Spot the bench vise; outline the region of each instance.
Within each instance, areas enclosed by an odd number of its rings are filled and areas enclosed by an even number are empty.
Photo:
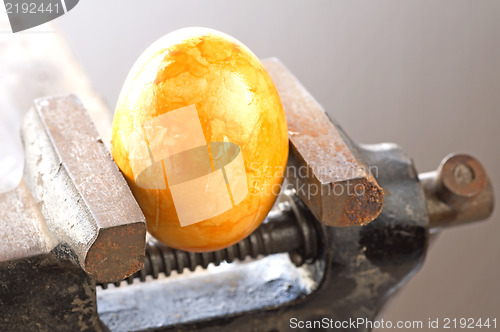
[[[0,330],[73,331],[191,331],[286,331],[291,329],[289,320],[320,320],[325,317],[341,320],[362,318],[374,320],[389,297],[421,267],[431,236],[443,228],[487,218],[493,210],[492,186],[481,163],[468,155],[449,155],[435,172],[418,174],[412,160],[395,144],[360,145],[352,141],[283,65],[277,59],[263,62],[275,83],[283,103],[289,126],[290,148],[289,165],[300,172],[288,171],[285,186],[265,222],[251,235],[237,244],[216,252],[192,253],[171,249],[146,235],[145,219],[131,192],[95,128],[83,105],[75,95],[66,95],[37,99],[23,121],[22,136],[26,158],[23,180],[15,190],[0,195]],[[365,326],[355,330],[370,330]]]

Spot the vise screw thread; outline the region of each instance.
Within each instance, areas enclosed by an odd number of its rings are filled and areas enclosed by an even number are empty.
[[[187,268],[193,272],[199,265],[205,270],[211,262],[217,267],[223,261],[230,263],[237,259],[241,261],[247,257],[256,258],[261,255],[268,255],[288,252],[293,263],[298,267],[305,262],[314,261],[318,254],[318,236],[315,226],[316,221],[312,218],[304,218],[302,214],[303,208],[299,208],[297,198],[293,198],[286,194],[284,201],[278,204],[278,209],[270,212],[265,221],[257,230],[241,241],[227,248],[210,252],[195,253],[174,249],[155,241],[147,242],[144,265],[142,269],[124,280],[131,285],[135,279],[139,279],[143,283],[148,275],[157,280],[160,273],[164,273],[168,278],[173,270],[180,274]],[[106,290],[108,284],[103,283],[101,287]],[[121,282],[114,282],[114,286],[120,286]]]

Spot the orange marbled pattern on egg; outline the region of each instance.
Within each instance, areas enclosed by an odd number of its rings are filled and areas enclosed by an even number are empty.
[[[233,244],[247,236],[260,225],[274,203],[277,189],[282,182],[288,155],[288,140],[286,120],[279,96],[273,83],[260,61],[249,49],[235,39],[217,31],[200,28],[189,28],[180,30],[167,35],[150,46],[137,61],[126,80],[118,101],[113,124],[112,143],[112,155],[125,177],[147,220],[148,230],[155,238],[172,247],[192,251],[209,251],[223,248]],[[127,149],[133,127],[166,113],[192,104],[196,106],[206,142],[233,142],[240,146],[245,166],[249,193],[243,201],[231,209],[215,217],[184,227],[180,225],[169,189],[144,189],[136,184],[133,176]]]

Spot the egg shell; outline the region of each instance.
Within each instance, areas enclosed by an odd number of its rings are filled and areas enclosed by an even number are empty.
[[[258,58],[242,43],[224,33],[204,28],[187,28],[170,33],[152,44],[137,60],[124,83],[115,111],[112,136],[112,155],[127,181],[146,218],[148,231],[156,238],[171,247],[195,252],[208,251],[224,248],[237,242],[253,232],[263,221],[273,205],[282,183],[288,155],[288,136],[285,116],[279,96],[273,82]],[[135,142],[134,130],[160,116],[193,105],[196,110],[207,146],[212,142],[230,142],[236,144],[240,149],[244,165],[248,193],[243,200],[226,211],[208,219],[182,227],[178,216],[169,185],[164,189],[148,189],[138,183],[131,164],[135,156],[131,147]],[[193,201],[198,193],[185,196],[184,206],[190,206],[196,211],[212,200],[202,201]],[[170,177],[165,176],[165,182],[169,182]],[[194,133],[184,133],[195,137]]]

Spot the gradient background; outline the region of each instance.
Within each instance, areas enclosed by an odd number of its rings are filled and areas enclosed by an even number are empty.
[[[419,0],[335,1],[164,1],[85,0],[55,22],[112,110],[123,82],[133,62],[149,44],[167,32],[187,26],[202,26],[220,30],[236,37],[262,58],[274,56],[281,59],[355,141],[364,143],[397,142],[413,157],[420,172],[436,169],[443,156],[451,152],[471,153],[483,162],[500,198],[500,133],[498,129],[500,122],[500,1]],[[422,269],[388,304],[380,318],[394,320],[423,320],[448,317],[496,318],[500,325],[500,215],[497,209],[489,221],[447,230],[441,234],[431,247]],[[1,152],[4,158],[17,153],[4,148]]]

